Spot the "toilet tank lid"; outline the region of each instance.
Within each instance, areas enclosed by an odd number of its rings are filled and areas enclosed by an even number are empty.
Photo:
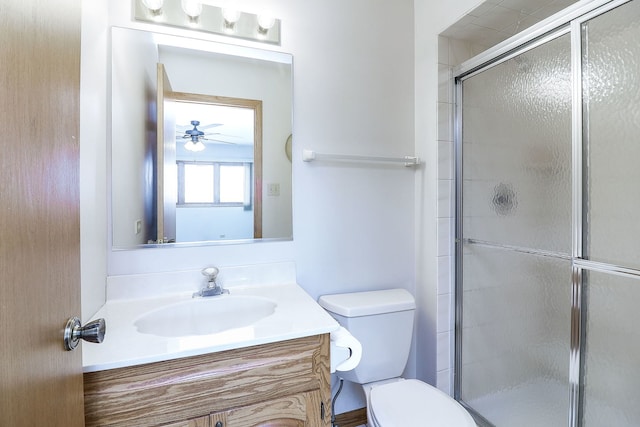
[[[320,297],[318,303],[328,311],[346,317],[356,317],[410,310],[415,309],[415,301],[412,295],[404,289],[389,289],[385,290],[325,295]]]

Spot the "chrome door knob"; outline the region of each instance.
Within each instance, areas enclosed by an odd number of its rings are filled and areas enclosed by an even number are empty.
[[[98,319],[90,322],[83,326],[82,327],[79,317],[73,317],[68,319],[64,332],[64,346],[67,351],[70,351],[75,349],[81,339],[93,343],[102,343],[104,339],[106,331],[106,323],[104,319]]]

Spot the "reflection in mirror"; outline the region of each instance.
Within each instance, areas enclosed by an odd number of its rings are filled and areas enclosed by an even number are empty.
[[[163,121],[171,133],[164,136],[164,142],[158,155],[164,161],[156,163],[158,168],[163,167],[157,191],[158,200],[157,225],[158,243],[251,239],[262,237],[262,194],[254,190],[262,181],[262,101],[172,92],[165,92],[158,105],[163,104]]]
[[[285,239],[292,237],[291,186],[291,165],[284,148],[292,129],[291,116],[292,83],[290,55],[155,34],[138,30],[112,28],[112,79],[111,98],[112,120],[112,160],[111,223],[114,248],[158,247],[157,243],[198,244],[226,241],[251,242],[261,238]]]

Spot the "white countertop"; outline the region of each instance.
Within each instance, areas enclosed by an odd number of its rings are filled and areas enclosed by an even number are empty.
[[[177,293],[149,298],[121,299],[109,300],[91,319],[102,318],[106,319],[106,332],[104,342],[100,344],[82,343],[84,373],[117,368],[192,356],[327,333],[337,330],[340,325],[326,312],[296,283],[286,284],[266,284],[228,287],[232,295],[249,295],[267,298],[278,302],[275,312],[251,325],[208,335],[195,335],[179,337],[164,337],[138,332],[134,324],[135,320],[145,313],[164,306],[191,299],[192,291]]]

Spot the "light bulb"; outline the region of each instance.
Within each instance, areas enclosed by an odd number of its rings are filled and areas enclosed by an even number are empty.
[[[261,34],[265,34],[274,26],[275,22],[275,18],[272,14],[268,13],[264,13],[258,16],[258,26],[259,26],[258,30]]]
[[[240,11],[234,9],[228,8],[223,8],[222,12],[225,22],[231,24],[235,24],[239,19],[240,15]]]
[[[236,31],[235,28],[236,23],[239,19],[241,14],[238,10],[230,8],[224,8],[222,11],[223,18],[224,20],[223,27],[224,32],[228,34],[232,34]]]
[[[199,1],[195,0],[182,0],[181,5],[184,13],[192,19],[197,19],[201,15],[202,11],[202,5]]]
[[[162,0],[142,0],[142,2],[151,12],[156,13],[156,14],[160,12],[163,6],[164,1]]]

